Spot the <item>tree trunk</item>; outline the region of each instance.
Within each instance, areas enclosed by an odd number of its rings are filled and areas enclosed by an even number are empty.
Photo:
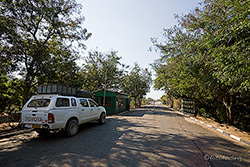
[[[31,83],[32,85],[32,81],[33,79],[30,74],[27,73],[25,78],[24,85],[24,92],[23,101],[23,105],[29,100],[29,96],[30,90],[32,86]]]
[[[29,99],[29,94],[31,87],[31,85],[25,83],[24,88],[24,93],[23,102],[23,106]]]
[[[137,100],[139,100],[138,96],[135,96],[135,108],[138,108],[139,106],[139,101]]]
[[[170,107],[173,108],[173,102],[174,104],[173,99],[173,98],[174,97],[170,96]]]
[[[138,106],[140,109],[141,105],[141,99],[139,97],[138,103],[139,101],[139,106]]]
[[[229,95],[223,98],[223,103],[227,109],[227,122],[229,125],[233,125],[234,123],[234,109],[235,99],[234,95]]]
[[[141,105],[141,98],[139,94],[138,99],[138,106],[140,109]]]
[[[137,96],[135,96],[135,108],[138,108],[137,100]]]

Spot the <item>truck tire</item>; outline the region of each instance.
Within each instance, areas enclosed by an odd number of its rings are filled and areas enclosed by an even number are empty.
[[[106,114],[104,113],[102,113],[98,121],[100,125],[101,124],[105,124],[106,120]]]
[[[73,119],[70,119],[67,124],[65,129],[65,133],[67,137],[71,137],[77,134],[79,129],[79,125],[77,120]]]

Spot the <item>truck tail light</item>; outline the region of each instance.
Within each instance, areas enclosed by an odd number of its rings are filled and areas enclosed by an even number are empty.
[[[54,121],[54,115],[52,113],[48,113],[48,123],[54,123],[55,119]]]

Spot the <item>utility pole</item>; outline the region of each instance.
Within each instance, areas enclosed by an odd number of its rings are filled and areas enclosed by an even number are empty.
[[[106,72],[105,82],[104,89],[104,93],[103,102],[103,106],[105,106],[105,102],[106,92],[106,88],[108,84],[108,80],[107,71]]]
[[[106,90],[106,85],[104,88],[104,93],[103,102],[103,106],[105,106],[105,102]]]

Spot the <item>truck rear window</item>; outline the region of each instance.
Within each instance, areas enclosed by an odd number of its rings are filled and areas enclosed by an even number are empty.
[[[48,107],[50,103],[50,99],[35,99],[31,101],[27,106],[28,107],[37,107],[35,108],[40,107]]]

